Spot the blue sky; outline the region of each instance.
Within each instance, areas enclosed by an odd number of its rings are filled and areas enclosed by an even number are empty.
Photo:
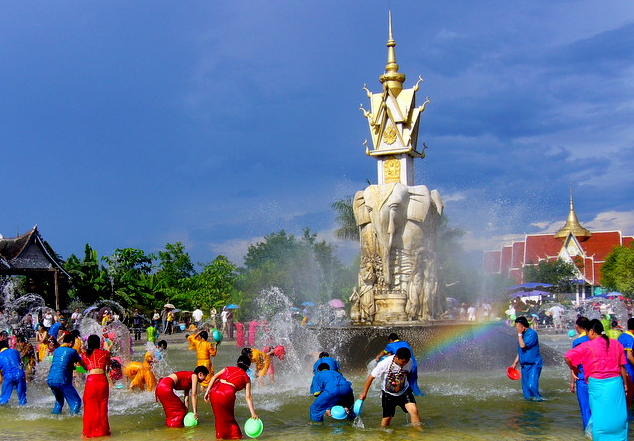
[[[386,64],[387,10],[392,7],[397,60],[410,88],[421,74],[420,100],[429,95],[431,101],[421,119],[420,141],[428,144],[427,158],[417,163],[416,182],[441,191],[451,223],[467,232],[462,246],[474,256],[518,235],[559,229],[567,216],[569,184],[573,182],[577,214],[586,228],[634,230],[634,3],[621,1],[454,1],[450,2],[308,1],[65,1],[1,2],[0,8],[0,155],[3,183],[0,231],[6,238],[28,231],[34,224],[62,257],[81,253],[88,242],[104,256],[118,248],[133,247],[156,253],[168,242],[182,241],[195,261],[206,262],[223,253],[239,264],[248,245],[281,228],[298,235],[306,225],[330,242],[335,225],[330,203],[377,181],[375,159],[366,156],[362,142],[370,137],[359,104],[369,107],[362,84],[379,93],[378,77]],[[357,244],[337,243],[343,259],[355,252]]]

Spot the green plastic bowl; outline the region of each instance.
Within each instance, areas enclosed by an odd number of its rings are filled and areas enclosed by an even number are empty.
[[[193,412],[190,412],[185,415],[183,422],[185,427],[193,427],[197,425],[198,423],[197,419],[195,417]]]
[[[256,419],[250,418],[245,422],[244,429],[245,433],[251,438],[256,438],[262,433],[263,429],[263,424],[261,419]]]

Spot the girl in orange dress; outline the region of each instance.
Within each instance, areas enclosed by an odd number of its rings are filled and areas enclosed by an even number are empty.
[[[107,371],[110,366],[110,352],[100,349],[100,337],[93,334],[88,337],[86,351],[82,359],[87,366],[88,374],[86,381],[83,398],[84,403],[83,422],[83,437],[89,437],[110,436],[110,431],[108,417],[109,384],[107,377]]]

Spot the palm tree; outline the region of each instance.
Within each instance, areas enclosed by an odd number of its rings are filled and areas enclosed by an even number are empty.
[[[342,240],[348,240],[359,241],[359,232],[353,210],[353,196],[345,196],[347,197],[337,200],[331,204],[331,208],[337,213],[336,221],[339,226],[334,232],[336,238]]]

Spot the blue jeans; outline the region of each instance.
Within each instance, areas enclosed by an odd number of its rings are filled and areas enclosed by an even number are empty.
[[[590,420],[591,414],[589,400],[589,395],[588,386],[584,379],[576,381],[576,392],[577,398],[579,405],[582,418],[583,428],[585,430]]]
[[[56,400],[52,413],[53,414],[61,414],[65,399],[68,403],[71,414],[78,414],[81,407],[81,399],[72,384],[54,383],[48,383],[48,384],[54,395]]]
[[[525,400],[538,401],[542,401],[543,399],[539,392],[539,379],[542,369],[542,362],[537,364],[525,364],[521,366],[521,380],[523,393]]]
[[[0,398],[0,404],[7,404],[15,387],[19,401],[19,405],[27,405],[26,390],[26,383],[25,374],[23,371],[16,374],[11,373],[4,376]]]

